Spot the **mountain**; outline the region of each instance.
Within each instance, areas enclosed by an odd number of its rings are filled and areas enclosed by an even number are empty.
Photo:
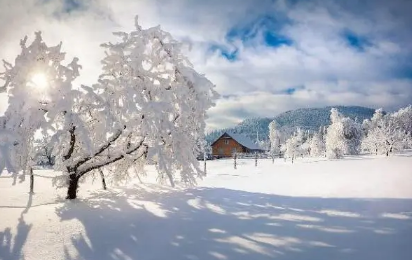
[[[246,135],[253,140],[256,140],[258,135],[260,140],[267,140],[269,132],[268,126],[271,121],[275,120],[283,132],[292,133],[298,128],[305,130],[318,131],[321,126],[326,126],[330,124],[330,111],[332,107],[325,107],[323,108],[305,108],[284,112],[273,118],[260,118],[246,119],[234,127],[224,129],[216,130],[206,135],[206,140],[210,143],[217,139],[222,134],[226,131]],[[362,123],[364,119],[369,119],[373,116],[375,109],[357,106],[333,106],[341,113],[345,116]]]

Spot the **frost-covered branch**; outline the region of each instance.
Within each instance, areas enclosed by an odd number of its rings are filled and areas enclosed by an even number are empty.
[[[66,160],[70,159],[74,151],[76,140],[76,136],[75,129],[76,131],[76,126],[72,126],[70,130],[68,131],[70,136],[69,147],[69,148],[66,154],[64,156],[63,154],[63,159]]]
[[[140,159],[141,158],[147,154],[147,146],[143,145],[143,139],[142,141],[127,150],[123,153],[121,153],[112,156],[108,159],[103,160],[83,166],[78,169],[78,174],[76,174],[80,177],[93,170],[98,169],[116,162],[120,160],[125,158],[128,155],[130,155],[137,151],[139,148],[143,147],[143,148],[140,154],[136,156],[134,156],[134,160]]]
[[[91,155],[86,157],[85,157],[78,161],[74,163],[73,170],[75,171],[81,166],[85,163],[94,158],[98,156],[109,148],[121,135],[123,131],[122,130],[118,130],[115,134],[108,139],[107,143],[103,144],[100,148],[96,149],[98,150]]]

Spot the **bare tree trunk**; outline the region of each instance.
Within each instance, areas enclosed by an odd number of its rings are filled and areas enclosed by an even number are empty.
[[[34,192],[34,178],[33,169],[31,166],[29,170],[30,174],[30,193],[33,194]]]
[[[54,164],[54,160],[53,156],[49,155],[48,157],[47,155],[47,158],[49,166],[53,166]]]
[[[294,162],[294,156],[292,156],[292,165]]]
[[[104,174],[101,168],[98,169],[102,180],[102,186],[104,190],[107,190],[107,188]]]
[[[79,178],[76,173],[71,173],[69,176],[69,184],[66,199],[76,199],[77,197],[77,193]]]
[[[174,187],[175,187],[175,183],[174,182],[173,177],[168,171],[167,175],[169,179],[170,183],[171,186]]]

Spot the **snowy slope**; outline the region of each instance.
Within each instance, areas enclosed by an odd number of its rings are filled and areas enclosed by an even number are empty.
[[[108,191],[101,191],[99,181],[83,184],[78,201],[67,201],[63,200],[64,190],[56,190],[50,186],[52,171],[36,171],[35,195],[27,194],[28,182],[11,186],[11,178],[0,177],[0,260],[77,259],[97,260],[156,259],[317,259],[386,259],[412,260],[412,153],[385,158],[381,157],[351,157],[338,161],[326,161],[322,159],[298,159],[295,164],[278,160],[274,164],[269,160],[261,160],[255,168],[253,160],[242,160],[238,162],[238,170],[233,170],[233,160],[208,161],[208,176],[200,182],[198,187],[189,189],[174,189],[150,183],[150,178],[146,179],[147,184],[131,184],[126,188],[112,188]]]

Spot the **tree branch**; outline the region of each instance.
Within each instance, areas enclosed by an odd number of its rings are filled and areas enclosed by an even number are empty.
[[[73,168],[76,172],[78,168],[85,163],[94,158],[102,153],[107,149],[120,137],[123,132],[123,130],[118,130],[107,142],[98,149],[95,153],[90,156],[84,158],[76,162]]]
[[[75,130],[76,128],[75,126],[71,126],[73,127],[69,130],[70,136],[70,141],[69,145],[70,145],[69,149],[66,155],[63,156],[63,159],[66,160],[70,159],[74,151],[74,148],[76,140]]]
[[[136,146],[129,149],[126,152],[110,158],[109,160],[106,160],[92,164],[79,171],[77,175],[80,177],[93,170],[109,165],[118,161],[124,158],[126,156],[124,155],[129,155],[136,151],[143,146],[145,147],[141,155],[139,155],[137,159],[147,155],[147,145],[143,145],[144,139],[142,139]]]

